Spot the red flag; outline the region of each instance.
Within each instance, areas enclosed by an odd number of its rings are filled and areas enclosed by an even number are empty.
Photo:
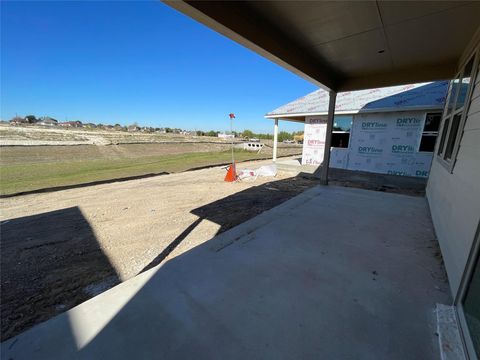
[[[235,118],[235,114],[234,113],[230,113],[229,115],[230,119],[234,119]]]

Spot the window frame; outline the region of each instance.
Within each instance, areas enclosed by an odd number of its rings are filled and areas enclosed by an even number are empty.
[[[348,134],[348,145],[345,147],[337,147],[332,145],[331,148],[340,149],[350,149],[351,138],[351,134],[354,118],[353,120],[353,115],[347,114],[349,115],[337,115],[340,116],[348,116],[351,118],[350,121],[350,127],[349,131],[338,130],[338,131],[333,130],[333,126],[332,129],[332,140],[333,138],[333,134],[337,133],[338,134]]]
[[[456,317],[459,324],[459,329],[464,348],[467,354],[472,360],[477,358],[476,353],[470,331],[467,323],[463,306],[466,297],[468,293],[470,283],[473,277],[475,267],[480,261],[480,223],[477,228],[472,246],[462,278],[459,287],[454,299],[454,305]]]
[[[443,114],[441,110],[437,110],[439,111],[430,111],[426,113],[425,112],[424,123],[424,127],[420,135],[420,140],[418,144],[418,147],[417,151],[418,153],[427,154],[434,154],[436,150],[437,144],[440,137],[440,133],[441,127],[442,126]],[[425,131],[425,126],[428,115],[440,115],[440,121],[439,126],[437,131]],[[424,136],[434,136],[436,137],[435,141],[435,145],[432,151],[430,151],[420,150],[421,143]]]
[[[454,78],[450,82],[445,103],[436,145],[434,151],[435,156],[438,162],[450,173],[452,173],[456,162],[461,140],[463,136],[464,128],[470,105],[471,96],[474,89],[478,71],[479,55],[479,50],[477,47],[471,54],[459,69]],[[466,94],[463,105],[457,109],[457,103],[458,97],[461,92],[461,87],[466,66],[471,62],[469,61],[473,61],[470,77],[470,85]],[[454,141],[450,158],[446,159],[446,154],[454,117],[460,114],[460,118],[458,122],[457,134],[453,140]],[[459,87],[454,94],[455,98],[450,112],[448,111],[453,84],[456,79],[459,79]],[[448,119],[447,129],[445,129],[445,124]]]

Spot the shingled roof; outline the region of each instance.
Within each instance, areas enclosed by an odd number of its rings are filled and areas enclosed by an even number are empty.
[[[412,109],[441,109],[443,106],[448,86],[448,81],[439,81],[435,82],[414,84],[356,91],[343,92],[338,94],[336,101],[335,112],[339,114],[344,114],[357,113],[361,111],[376,112],[409,110]],[[278,108],[265,115],[268,118],[296,116],[319,115],[326,115],[328,111],[329,96],[327,91],[320,89]]]

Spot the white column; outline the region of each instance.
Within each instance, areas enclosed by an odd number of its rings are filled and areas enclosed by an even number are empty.
[[[324,157],[320,175],[320,182],[324,185],[328,185],[328,173],[330,157],[330,151],[332,134],[335,109],[336,96],[336,92],[330,90],[329,95],[329,106],[328,111],[327,124],[325,144]]]
[[[275,119],[274,126],[274,130],[273,155],[273,161],[275,162],[277,159],[277,155],[278,137],[278,119]]]

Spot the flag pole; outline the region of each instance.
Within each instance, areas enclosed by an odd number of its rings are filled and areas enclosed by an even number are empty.
[[[232,162],[232,166],[235,166],[234,157],[234,149],[233,132],[233,119],[231,115],[230,117],[230,124],[231,136],[231,144]]]
[[[234,113],[230,113],[229,115],[230,119],[230,125],[231,135],[230,133],[231,139],[231,145],[232,163],[228,168],[224,181],[231,182],[238,180],[235,167],[234,152],[234,148],[233,127],[233,120],[235,117]]]

